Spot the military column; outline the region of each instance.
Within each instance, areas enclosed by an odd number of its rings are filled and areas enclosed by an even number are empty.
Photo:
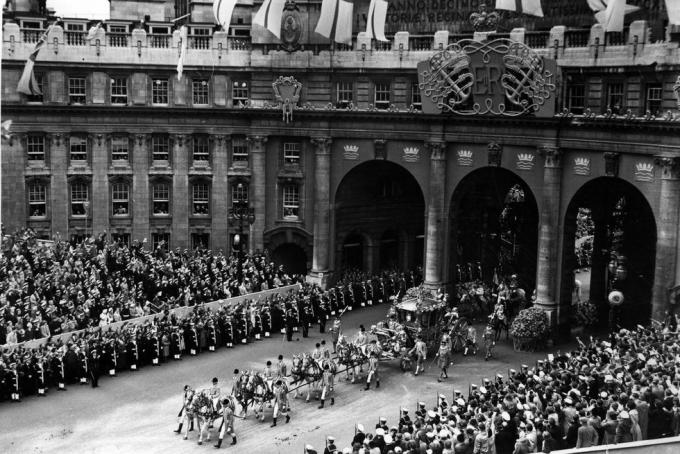
[[[444,198],[446,183],[446,144],[442,141],[434,141],[425,143],[430,151],[430,182],[427,207],[426,236],[425,277],[424,281],[426,286],[433,288],[439,288],[443,282],[443,259],[445,220],[446,211]]]

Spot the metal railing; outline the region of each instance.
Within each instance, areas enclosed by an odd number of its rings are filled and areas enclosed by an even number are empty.
[[[86,43],[86,39],[87,33],[78,31],[65,31],[64,34],[66,45],[73,46],[84,46]]]
[[[212,37],[210,36],[189,36],[188,48],[193,49],[210,49],[211,45]]]
[[[127,47],[128,45],[130,35],[126,33],[107,33],[108,46],[113,47]]]
[[[26,43],[37,43],[40,37],[44,32],[46,30],[36,29],[21,29],[22,41]]]
[[[564,38],[564,46],[571,48],[579,48],[588,47],[589,43],[590,35],[590,29],[582,29],[580,30],[569,30],[565,31]]]
[[[526,32],[524,42],[528,47],[536,49],[540,49],[548,47],[548,41],[550,33],[546,31],[540,31],[536,32]]]
[[[434,36],[425,36],[413,35],[409,37],[409,50],[414,51],[428,51],[432,49],[434,41]]]
[[[147,34],[147,38],[148,46],[152,48],[169,48],[171,43],[171,35],[167,34]]]

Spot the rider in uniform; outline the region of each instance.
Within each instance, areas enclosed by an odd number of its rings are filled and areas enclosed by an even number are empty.
[[[215,448],[220,448],[224,437],[224,433],[231,434],[232,438],[231,446],[237,444],[237,439],[234,430],[234,405],[232,401],[229,397],[225,397],[222,401],[222,413],[223,420],[219,432],[219,437]]]
[[[424,372],[424,364],[427,354],[427,346],[423,340],[422,335],[418,335],[416,343],[412,349],[409,354],[413,354],[415,351],[416,357],[416,370],[414,375],[418,375],[420,371]]]
[[[285,416],[286,420],[285,421],[287,424],[290,420],[289,409],[288,397],[287,399],[288,389],[284,380],[278,378],[275,383],[273,391],[275,404],[274,402],[273,422],[271,427],[275,427],[277,423],[278,414],[280,413]]]
[[[266,363],[266,367],[263,371],[263,376],[267,389],[268,392],[272,392],[274,378],[275,376],[275,372],[272,367],[272,362],[268,360]]]
[[[324,408],[325,399],[329,396],[331,401],[330,404],[334,406],[334,397],[333,393],[334,389],[334,376],[328,364],[324,364],[321,382],[322,391],[320,404],[318,408],[320,409]]]
[[[213,404],[213,408],[216,408],[218,402],[221,395],[221,390],[218,383],[218,380],[215,376],[212,380],[212,386],[209,391],[209,394]]]
[[[339,336],[342,330],[342,323],[339,315],[335,315],[331,329],[331,335],[333,346],[333,353],[336,353],[336,349],[338,341]]]

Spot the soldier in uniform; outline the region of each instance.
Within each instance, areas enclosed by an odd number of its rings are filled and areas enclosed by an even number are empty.
[[[256,340],[260,340],[262,336],[263,332],[262,325],[262,318],[261,313],[259,308],[253,308],[254,313],[253,316],[254,321],[253,324],[252,333]]]
[[[272,323],[272,318],[270,306],[268,301],[262,305],[261,314],[261,321],[264,337],[270,337],[272,330],[273,332]]]
[[[301,318],[301,321],[303,333],[303,337],[308,337],[309,329],[314,316],[312,306],[310,300],[305,298],[303,306],[303,310]]]
[[[132,333],[129,338],[127,343],[128,361],[131,370],[137,370],[138,365],[139,361],[139,355],[137,341],[136,341],[134,333]]]
[[[324,454],[337,454],[339,451],[335,444],[335,438],[331,436],[327,436],[327,443],[326,447],[324,451]]]
[[[237,443],[237,439],[234,430],[234,405],[232,401],[229,397],[225,397],[222,401],[222,416],[223,420],[220,426],[219,437],[215,448],[220,448],[225,434],[229,434],[232,436],[232,440],[231,445],[235,445]]]
[[[318,408],[320,409],[324,408],[325,399],[330,395],[330,404],[334,406],[334,376],[328,364],[324,364],[321,381],[322,392],[321,397],[320,404]]]
[[[182,350],[181,352],[182,334],[180,328],[175,326],[171,337],[171,352],[173,355],[174,360],[181,360]]]
[[[49,364],[47,356],[38,356],[36,363],[37,384],[38,388],[37,391],[39,396],[45,397],[47,392],[47,388],[48,384],[47,375],[49,368]]]
[[[400,419],[398,429],[400,433],[409,432],[413,432],[413,423],[410,418],[408,414],[409,410],[406,408],[402,408],[400,414]]]
[[[438,366],[441,370],[438,382],[440,382],[444,379],[448,378],[447,370],[451,361],[450,354],[451,353],[449,345],[446,338],[442,338],[439,349],[436,355],[438,359]]]
[[[225,315],[223,319],[222,332],[222,338],[224,343],[226,347],[231,348],[233,347],[234,339],[234,332],[232,319],[230,315]]]
[[[193,356],[197,355],[199,353],[198,344],[198,334],[194,322],[192,321],[185,330],[185,336],[186,348],[190,355]]]
[[[64,368],[63,356],[57,351],[52,358],[52,367],[55,372],[55,375],[57,379],[57,389],[62,391],[66,390],[65,386],[66,382],[65,367]]]
[[[333,347],[333,353],[336,353],[336,349],[339,337],[341,333],[342,329],[342,323],[339,315],[335,315],[331,329],[331,335]]]
[[[277,419],[279,414],[285,415],[285,421],[287,424],[290,420],[288,399],[287,397],[288,393],[288,389],[285,383],[285,381],[280,378],[276,380],[273,391],[274,395],[274,399],[273,422],[271,427],[275,427],[277,424]]]
[[[286,338],[288,342],[292,341],[292,336],[295,323],[295,317],[296,319],[295,313],[291,305],[287,305],[285,316],[285,323],[286,329],[285,327]]]
[[[217,406],[219,399],[221,395],[221,389],[219,386],[218,380],[215,376],[212,380],[212,386],[209,391],[209,395],[211,399],[213,406],[213,408],[217,408]]]
[[[485,347],[485,361],[488,361],[492,356],[493,348],[495,345],[495,339],[496,335],[492,323],[488,323],[484,331],[483,336]]]
[[[288,374],[287,373],[287,366],[283,359],[283,355],[279,355],[278,357],[278,361],[276,367],[276,375],[277,379],[285,380]]]
[[[418,335],[416,342],[414,346],[409,353],[410,355],[414,353],[416,354],[416,369],[414,375],[418,375],[420,371],[424,372],[424,364],[427,354],[427,346],[423,340],[422,335]]]
[[[376,388],[380,388],[380,380],[378,370],[379,362],[378,358],[379,354],[377,350],[371,350],[369,359],[368,364],[368,372],[365,390],[369,390],[371,381],[373,377],[375,377],[376,383]]]
[[[91,386],[94,388],[98,387],[98,382],[101,372],[101,362],[99,353],[96,347],[91,350],[90,357],[89,371],[89,375],[91,382]]]
[[[268,360],[264,369],[262,373],[268,393],[273,391],[273,384],[275,376],[275,372],[272,366],[272,362]]]
[[[214,352],[216,348],[217,344],[217,330],[213,320],[209,319],[206,326],[207,332],[207,343],[209,351]]]
[[[314,300],[317,306],[316,308],[317,320],[319,324],[319,333],[321,334],[325,333],[326,325],[328,318],[329,311],[328,307],[328,303],[323,295],[315,294]]]

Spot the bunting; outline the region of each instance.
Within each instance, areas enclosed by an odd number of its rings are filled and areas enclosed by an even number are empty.
[[[496,0],[496,9],[512,11],[539,17],[544,17],[541,5],[541,0]]]
[[[350,44],[352,39],[352,25],[353,3],[343,0],[323,0],[321,8],[320,17],[315,32],[338,43]]]
[[[229,34],[228,33],[234,8],[237,0],[213,0],[213,11],[215,19],[217,24],[221,26],[225,33]]]
[[[381,41],[388,41],[384,33],[388,3],[386,0],[371,0],[368,12],[366,33],[369,38]]]
[[[86,39],[87,42],[91,42],[96,36],[98,32],[101,28],[102,28],[103,24],[101,21],[95,25],[90,28],[87,35],[85,39]]]
[[[180,37],[181,41],[180,46],[180,53],[177,65],[177,75],[178,81],[181,81],[183,72],[183,68],[184,60],[186,56],[188,45],[188,30],[186,25],[182,25],[180,29]]]
[[[264,0],[260,8],[254,18],[253,23],[261,26],[267,29],[279,39],[280,39],[280,35],[282,15],[283,10],[285,6],[286,0]]]
[[[27,60],[21,77],[17,86],[17,91],[26,95],[42,95],[33,70],[34,68],[36,58],[41,49],[47,44],[47,38],[52,29],[57,24],[57,20],[50,25],[40,37],[33,50]]]

